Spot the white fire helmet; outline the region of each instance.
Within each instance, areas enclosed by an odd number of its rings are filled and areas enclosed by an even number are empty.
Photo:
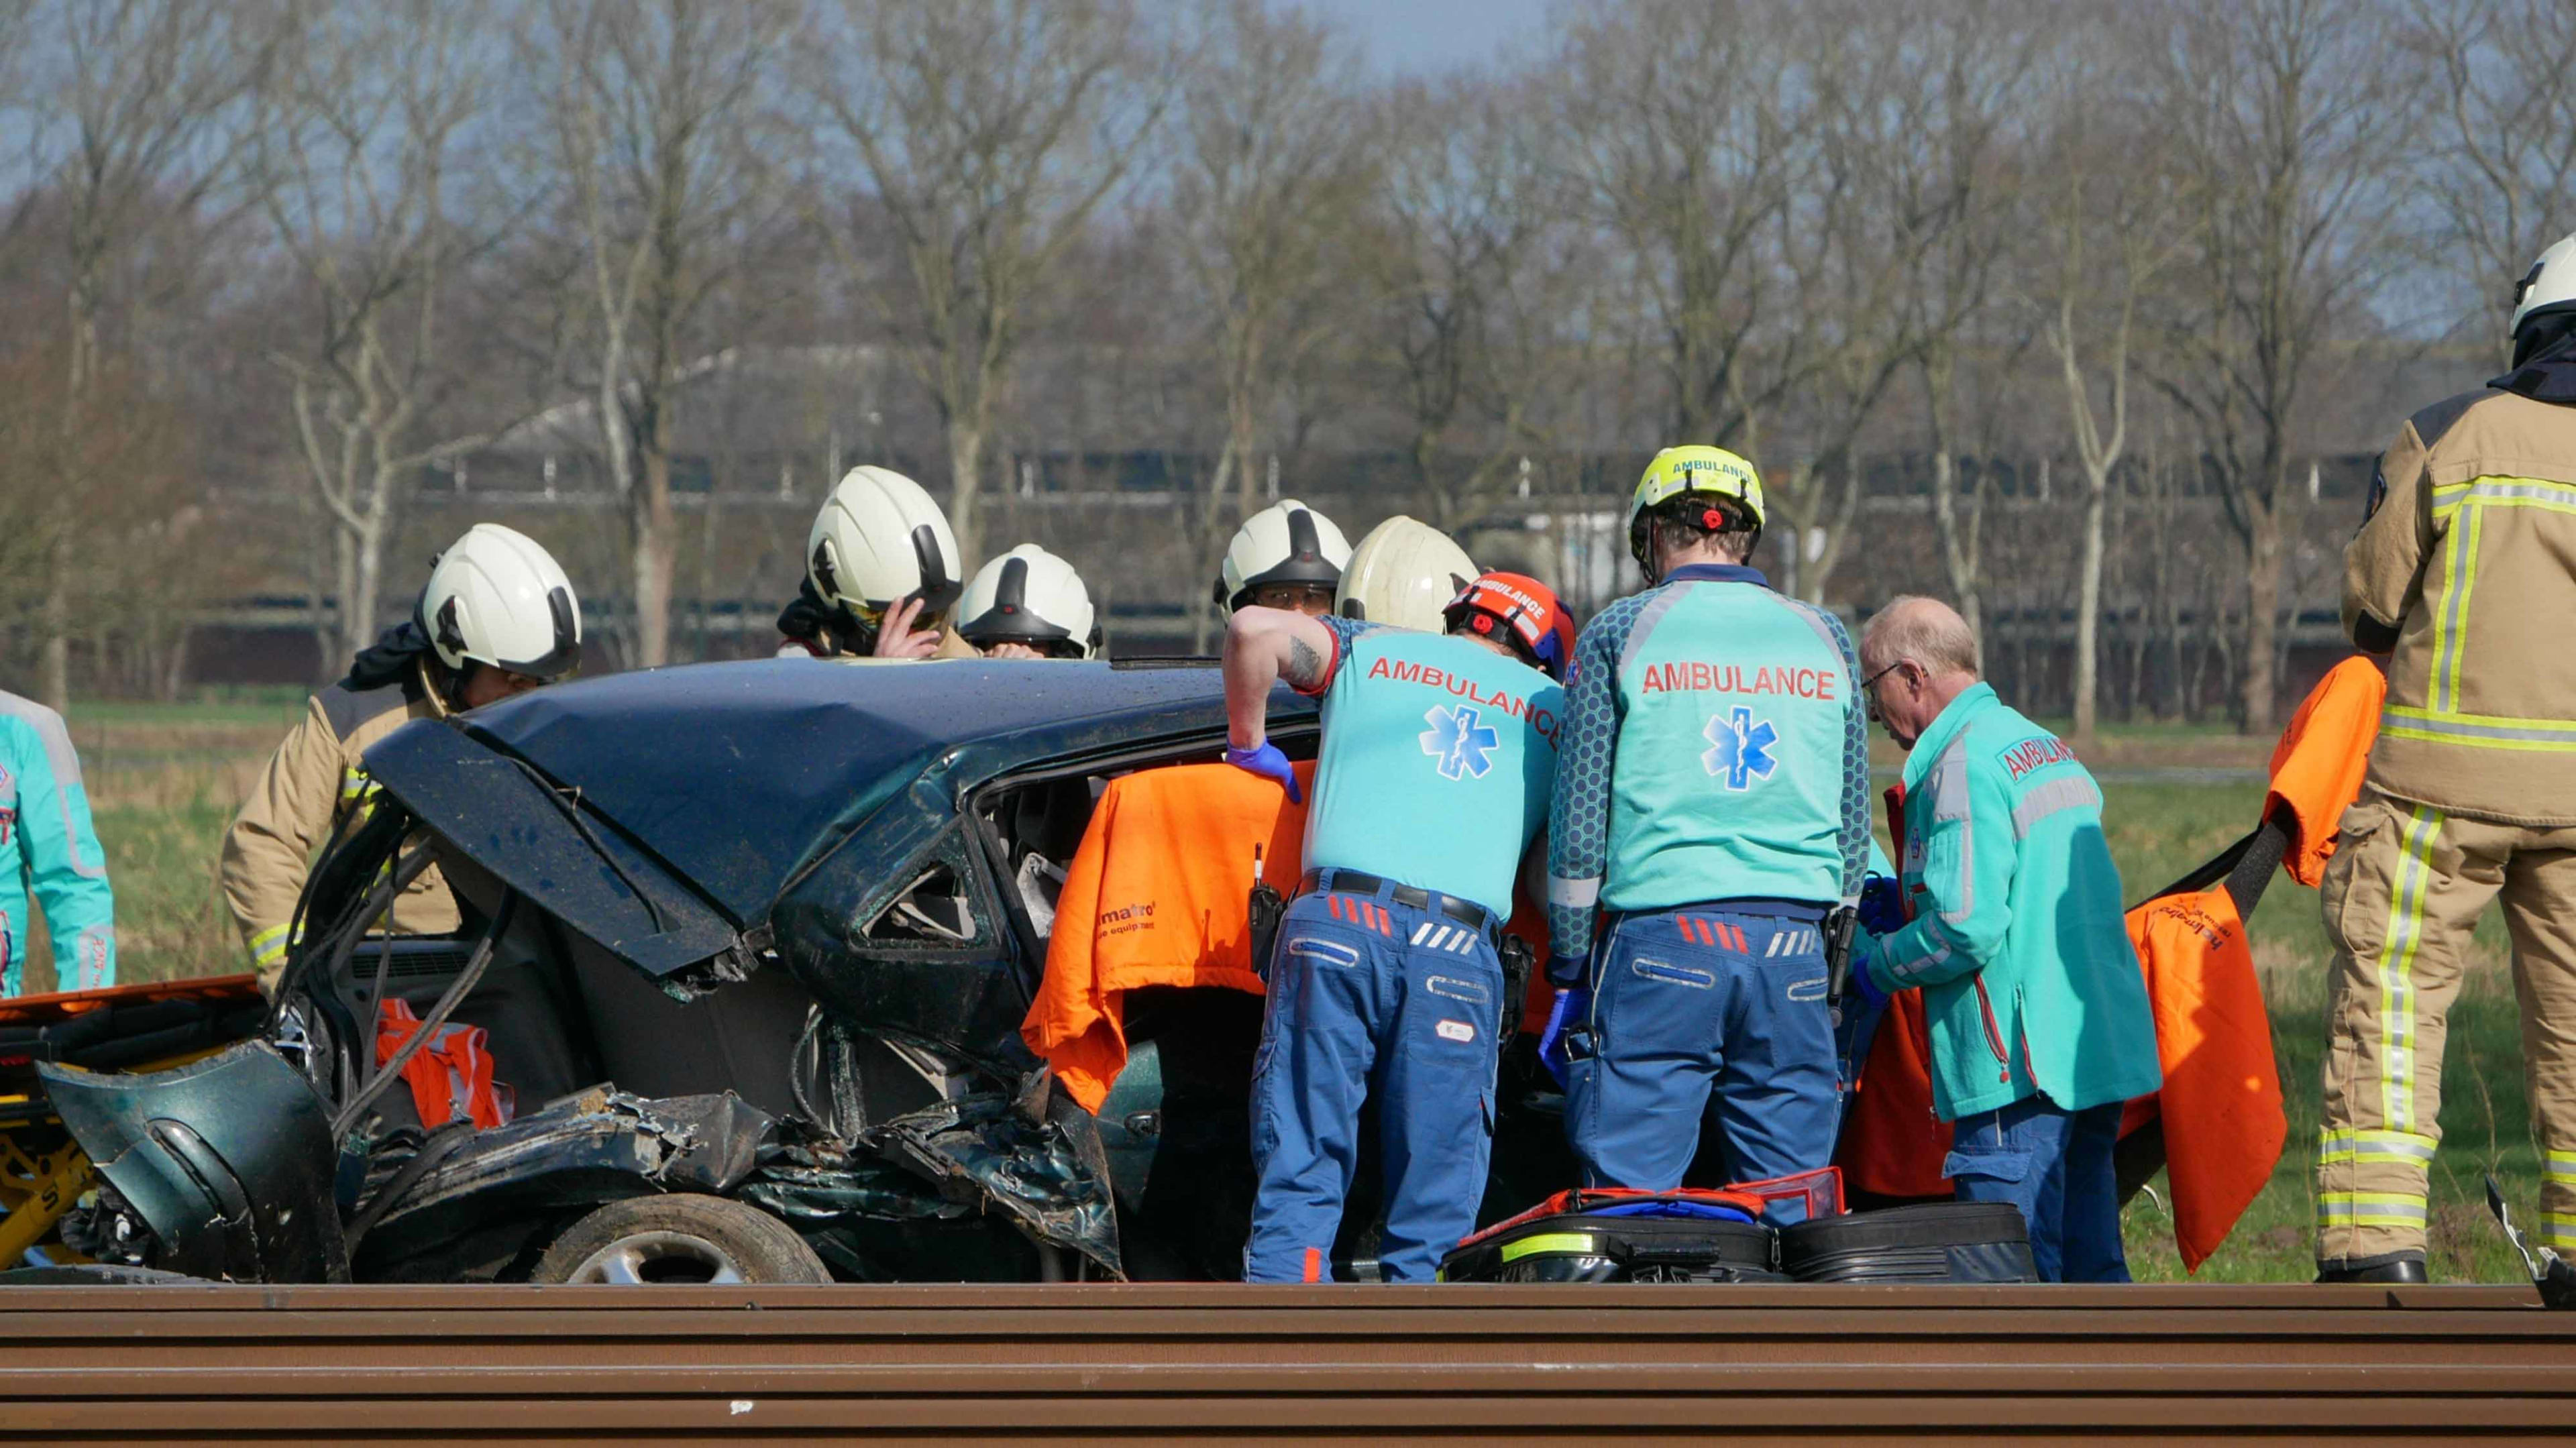
[[[2507,335],[2518,343],[2526,323],[2540,316],[2576,311],[2576,235],[2569,235],[2544,250],[2517,286]]]
[[[511,527],[480,522],[437,557],[416,607],[416,620],[446,668],[461,674],[469,663],[479,663],[544,682],[562,678],[579,668],[582,649],[579,605],[565,572],[543,547]]]
[[[1327,518],[1296,499],[1285,499],[1247,518],[1228,542],[1215,590],[1215,601],[1232,611],[1246,606],[1255,587],[1285,583],[1310,584],[1329,589],[1336,588],[1352,551],[1340,529]]]
[[[944,613],[959,597],[963,572],[958,545],[943,512],[918,482],[882,466],[859,466],[842,476],[810,528],[806,554],[809,578],[822,601],[870,619],[896,603],[920,595],[928,614]]]
[[[1407,516],[1397,514],[1372,529],[1353,552],[1343,577],[1335,611],[1346,617],[1428,632],[1442,632],[1444,609],[1479,573],[1463,549],[1444,533]]]
[[[1094,607],[1083,580],[1068,562],[1035,544],[1023,544],[987,562],[966,586],[959,610],[958,634],[979,648],[1016,643],[1056,657],[1085,659],[1095,654],[1099,638]]]

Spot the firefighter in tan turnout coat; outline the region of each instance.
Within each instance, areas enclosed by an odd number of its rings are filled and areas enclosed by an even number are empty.
[[[286,958],[294,911],[317,850],[364,823],[373,793],[362,766],[365,750],[406,722],[487,704],[572,673],[580,659],[579,606],[562,568],[534,541],[498,524],[477,524],[436,560],[413,618],[358,655],[346,677],[311,698],[306,715],[272,756],[223,840],[219,884],[267,989],[273,988]],[[410,883],[392,911],[391,929],[402,934],[446,934],[459,928],[461,915],[434,865]]]
[[[2366,523],[2348,551],[2342,615],[2357,645],[2387,658],[2389,693],[2362,794],[2341,821],[2340,842],[2322,885],[2323,920],[2336,952],[2330,989],[2318,1192],[2320,1281],[2424,1281],[2428,1169],[2438,1141],[2444,1027],[2478,916],[2500,897],[2510,934],[2533,1124],[2543,1151],[2542,1242],[2576,1252],[2576,652],[2568,638],[2576,617],[2576,235],[2552,245],[2524,279],[2513,317],[2514,368],[2477,391],[2436,404],[2410,418],[2382,459]]]

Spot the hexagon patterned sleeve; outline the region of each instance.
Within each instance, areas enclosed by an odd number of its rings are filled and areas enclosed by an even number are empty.
[[[1559,744],[1549,823],[1548,921],[1556,974],[1561,983],[1582,969],[1590,947],[1607,857],[1607,838],[1619,720],[1619,667],[1630,633],[1652,593],[1619,600],[1591,621],[1579,638],[1566,693],[1567,720]]]

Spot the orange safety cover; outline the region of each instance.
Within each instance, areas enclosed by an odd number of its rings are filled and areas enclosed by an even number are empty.
[[[1289,802],[1279,784],[1232,766],[1219,764],[1152,768],[1112,781],[1101,795],[1060,892],[1044,975],[1020,1033],[1085,1109],[1097,1110],[1128,1058],[1123,1022],[1123,992],[1145,986],[1226,987],[1259,994],[1263,987],[1249,960],[1249,902],[1257,846],[1266,879],[1286,896],[1296,893],[1306,808]],[[1302,792],[1310,792],[1313,763],[1295,765]]]
[[[512,1119],[514,1102],[510,1088],[495,1081],[493,1061],[487,1049],[488,1033],[483,1027],[444,1024],[405,1063],[402,1073],[423,1126],[435,1130],[462,1112],[480,1129],[494,1129]],[[376,1040],[376,1064],[381,1068],[420,1030],[421,1022],[407,1001],[396,998],[381,1003]]]
[[[2288,804],[2296,831],[2283,865],[2300,884],[2317,887],[2334,848],[2339,818],[2358,796],[2379,724],[2388,683],[2380,661],[2359,654],[2330,669],[2301,704],[2276,745],[2270,764],[2270,786],[2263,812],[2268,819],[2277,805]]]
[[[2161,897],[2128,913],[2127,925],[2142,962],[2155,1021],[2163,1081],[2153,1112],[2162,1118],[2177,1245],[2187,1270],[2194,1270],[2215,1251],[2271,1176],[2286,1142],[2286,1127],[2267,1011],[2242,922],[2225,888]],[[2135,1124],[2140,1113],[2133,1109],[2124,1127]]]
[[[1858,1193],[1905,1198],[1949,1195],[1953,1186],[1940,1170],[1952,1144],[1952,1128],[1934,1115],[1927,1019],[1918,990],[1894,993],[1845,1104],[1845,1122],[1837,1145],[1836,1162],[1845,1183]],[[1885,789],[1883,797],[1892,855],[1904,849],[1904,791],[1901,783]]]
[[[1953,1188],[1941,1169],[1952,1143],[1952,1127],[1934,1117],[1927,1025],[1919,990],[1894,993],[1845,1106],[1845,1118],[1835,1160],[1844,1181],[1855,1193],[1901,1198],[1948,1196]]]

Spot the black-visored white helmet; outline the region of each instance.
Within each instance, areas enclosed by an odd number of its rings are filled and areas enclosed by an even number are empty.
[[[540,681],[558,680],[579,668],[582,650],[579,605],[565,572],[542,546],[508,526],[480,522],[437,557],[416,608],[416,620],[446,668],[461,674],[469,663],[480,663]]]
[[[2508,328],[2508,338],[2520,344],[2526,326],[2543,318],[2576,312],[2576,234],[2561,238],[2541,253],[2515,289],[2512,312]],[[2523,349],[2517,346],[2518,358]]]
[[[1091,658],[1098,644],[1095,609],[1083,580],[1069,563],[1035,544],[1023,544],[987,562],[967,585],[959,612],[958,633],[977,648],[1016,643],[1059,658]]]
[[[828,604],[840,606],[861,617],[873,616],[902,600],[919,594],[931,614],[943,613],[958,600],[964,573],[956,540],[943,512],[918,482],[884,467],[860,466],[843,475],[820,510],[809,533],[806,554],[809,577],[817,594]]]
[[[1329,591],[1337,586],[1352,551],[1340,530],[1328,518],[1294,499],[1286,499],[1248,517],[1231,538],[1222,561],[1214,599],[1232,611],[1248,604],[1252,591],[1262,585],[1285,583],[1311,584]]]

